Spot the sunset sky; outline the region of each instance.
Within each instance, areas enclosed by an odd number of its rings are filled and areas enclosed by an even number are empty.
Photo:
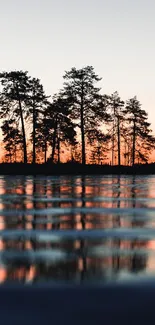
[[[40,78],[45,88],[47,94],[53,94],[59,90],[62,86],[64,70],[68,70],[73,66],[80,68],[86,65],[93,65],[97,74],[103,77],[101,84],[104,93],[112,94],[116,89],[124,100],[136,95],[149,115],[149,119],[155,134],[155,96],[154,96],[155,84],[155,0],[149,0],[34,0],[1,0],[0,15],[0,42],[1,46],[0,57],[0,70],[12,70],[17,69],[28,70],[31,76]]]

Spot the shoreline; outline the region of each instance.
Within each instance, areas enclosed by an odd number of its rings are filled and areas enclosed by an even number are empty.
[[[133,166],[125,166],[95,165],[86,165],[84,166],[80,164],[72,163],[53,164],[49,163],[43,164],[39,164],[9,163],[0,163],[0,175],[50,175],[106,175],[155,175],[155,163],[147,164],[141,164]]]

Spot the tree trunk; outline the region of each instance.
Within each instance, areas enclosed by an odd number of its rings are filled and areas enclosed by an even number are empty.
[[[9,152],[10,163],[12,163],[12,154],[10,149]]]
[[[113,131],[112,138],[112,167],[114,164],[114,135],[115,127],[115,123],[113,119],[113,129],[112,133]]]
[[[124,146],[124,150],[125,152],[124,159],[125,157],[124,161],[125,167],[127,164],[128,153],[127,150],[127,144],[125,140]]]
[[[22,128],[23,142],[23,147],[24,159],[24,163],[27,163],[27,154],[26,139],[25,130],[24,121],[22,107],[20,98],[18,89],[18,85],[16,89],[17,90],[18,102],[19,104],[20,116]]]
[[[85,139],[84,124],[84,116],[83,112],[84,114],[83,110],[84,112],[83,98],[84,94],[83,96],[83,82],[82,85],[81,100],[80,116],[81,118],[81,133],[82,149],[82,163],[84,166],[86,162],[85,149]]]
[[[53,164],[55,153],[56,143],[57,129],[57,120],[56,118],[55,124],[53,136],[52,152],[51,161]]]
[[[48,162],[47,161],[47,142],[45,138],[45,150],[44,155],[45,153],[44,158],[44,163]]]
[[[136,122],[134,119],[133,132],[133,138],[132,153],[132,166],[134,166],[135,162],[135,149],[136,135]]]
[[[15,143],[14,157],[15,161],[16,164],[17,154],[16,156],[17,151],[17,147]]]
[[[118,148],[118,166],[122,165],[121,164],[121,160],[120,145],[120,119],[121,118],[117,117],[117,134]]]
[[[35,105],[33,102],[33,158],[32,162],[35,163],[36,161],[36,116]]]
[[[131,159],[130,148],[129,143],[128,145],[128,167],[131,163]]]
[[[58,164],[60,164],[60,139],[58,135]]]

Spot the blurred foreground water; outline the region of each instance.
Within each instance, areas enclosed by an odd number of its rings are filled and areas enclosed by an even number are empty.
[[[57,176],[43,177],[19,176],[15,177],[9,176],[0,176],[0,283],[21,283],[25,284],[42,283],[105,283],[113,281],[128,281],[153,276],[155,272],[155,176]]]

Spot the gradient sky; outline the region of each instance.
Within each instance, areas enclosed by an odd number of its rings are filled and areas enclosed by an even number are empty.
[[[103,78],[101,85],[103,89],[103,93],[109,94],[117,90],[124,101],[136,95],[149,115],[149,120],[152,124],[152,127],[155,135],[155,57],[155,0],[149,0],[35,0],[0,0],[0,43],[1,47],[0,54],[0,70],[28,70],[31,76],[40,78],[48,95],[53,94],[59,90],[62,86],[64,70],[68,70],[73,66],[80,68],[86,65],[93,65],[97,74]]]

